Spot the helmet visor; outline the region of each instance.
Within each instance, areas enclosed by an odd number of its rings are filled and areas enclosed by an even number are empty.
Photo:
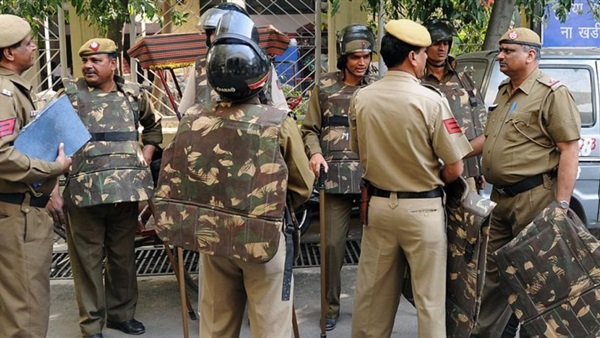
[[[234,34],[243,36],[249,39],[254,40],[257,44],[259,41],[259,36],[258,31],[254,23],[250,18],[239,12],[230,11],[223,15],[218,25],[216,32],[216,36],[224,34],[228,34],[230,37]]]
[[[228,11],[217,8],[211,8],[204,12],[200,18],[198,25],[199,28],[205,31],[208,30],[212,30],[216,29],[220,19]]]

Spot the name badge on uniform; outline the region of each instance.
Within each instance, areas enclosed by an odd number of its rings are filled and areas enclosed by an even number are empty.
[[[2,92],[3,95],[10,97],[12,97],[12,92],[11,92],[7,89],[3,89]]]

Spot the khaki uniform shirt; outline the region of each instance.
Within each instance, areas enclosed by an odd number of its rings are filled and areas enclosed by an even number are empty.
[[[364,177],[378,188],[391,191],[416,192],[428,191],[445,184],[440,177],[441,171],[440,160],[446,163],[453,163],[459,161],[472,150],[451,112],[446,99],[436,90],[422,86],[417,78],[406,72],[389,70],[382,79],[360,90],[355,94],[351,103],[349,116],[351,149],[359,154],[361,164],[364,170]]]
[[[283,122],[280,131],[280,144],[283,156],[288,168],[288,189],[292,202],[294,208],[299,208],[310,196],[315,179],[315,177],[309,167],[308,160],[304,152],[302,139],[295,120],[288,116]]]
[[[557,81],[551,79],[540,71],[536,69],[518,88],[513,89],[508,79],[501,84],[494,104],[489,109],[488,121],[484,133],[486,140],[483,147],[482,162],[483,174],[488,182],[498,185],[510,185],[532,176],[550,171],[558,166],[559,158],[558,149],[554,146],[556,142],[579,140],[581,127],[580,117],[577,107],[569,91],[564,85],[552,91],[551,86],[556,86]],[[542,110],[542,122],[550,137],[546,136],[539,122],[539,113],[542,101],[550,90],[549,94]]]
[[[50,194],[56,183],[56,179],[48,179],[52,177],[58,177],[62,172],[62,164],[55,162],[48,162],[29,157],[14,149],[13,143],[21,129],[35,117],[34,106],[31,96],[31,85],[20,76],[6,69],[0,67],[0,193],[19,193],[29,191]]]

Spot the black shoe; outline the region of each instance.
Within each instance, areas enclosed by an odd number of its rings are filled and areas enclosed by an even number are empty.
[[[103,337],[102,333],[99,333],[95,334],[91,336],[88,337],[90,338],[103,338]]]
[[[119,330],[127,334],[134,335],[140,335],[145,333],[145,328],[143,324],[135,319],[131,319],[131,320],[120,322],[107,321],[107,327],[113,329]]]
[[[335,318],[326,318],[325,321],[325,327],[326,331],[330,331],[334,329],[335,329],[337,323],[337,319]]]

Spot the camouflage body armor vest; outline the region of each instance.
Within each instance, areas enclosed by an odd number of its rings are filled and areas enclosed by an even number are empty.
[[[150,170],[144,159],[138,139],[137,131],[139,112],[137,97],[141,94],[138,86],[130,83],[118,84],[120,91],[106,93],[96,90],[90,91],[84,79],[80,79],[76,82],[71,80],[63,80],[66,93],[81,119],[92,136],[89,142],[73,156],[72,170],[68,177],[67,187],[74,203],[80,207],[104,204],[147,200],[152,196],[153,184]]]
[[[454,73],[454,77],[445,83],[434,83],[430,81],[425,81],[438,89],[447,98],[451,111],[458,121],[467,139],[471,140],[478,136],[483,129],[481,121],[485,120],[487,112],[484,104],[480,98],[475,95],[475,86],[471,79],[463,73]],[[480,157],[472,157],[464,160],[464,168],[463,177],[476,177],[481,176],[480,169]]]
[[[358,159],[358,155],[350,150],[348,113],[351,97],[361,86],[346,86],[338,73],[325,74],[319,93],[319,100],[322,112],[322,122],[320,143],[323,155],[329,167],[325,184],[326,192],[332,194],[360,194],[360,182],[363,172]]]
[[[239,259],[246,262],[257,263],[266,263],[276,254],[282,229],[287,187],[288,171],[279,145],[281,125],[287,112],[265,105],[240,104],[228,108],[225,103],[213,103],[207,106],[197,105],[189,109],[181,121],[175,139],[164,152],[159,180],[154,198],[157,234],[164,240],[172,244],[214,256]]]

